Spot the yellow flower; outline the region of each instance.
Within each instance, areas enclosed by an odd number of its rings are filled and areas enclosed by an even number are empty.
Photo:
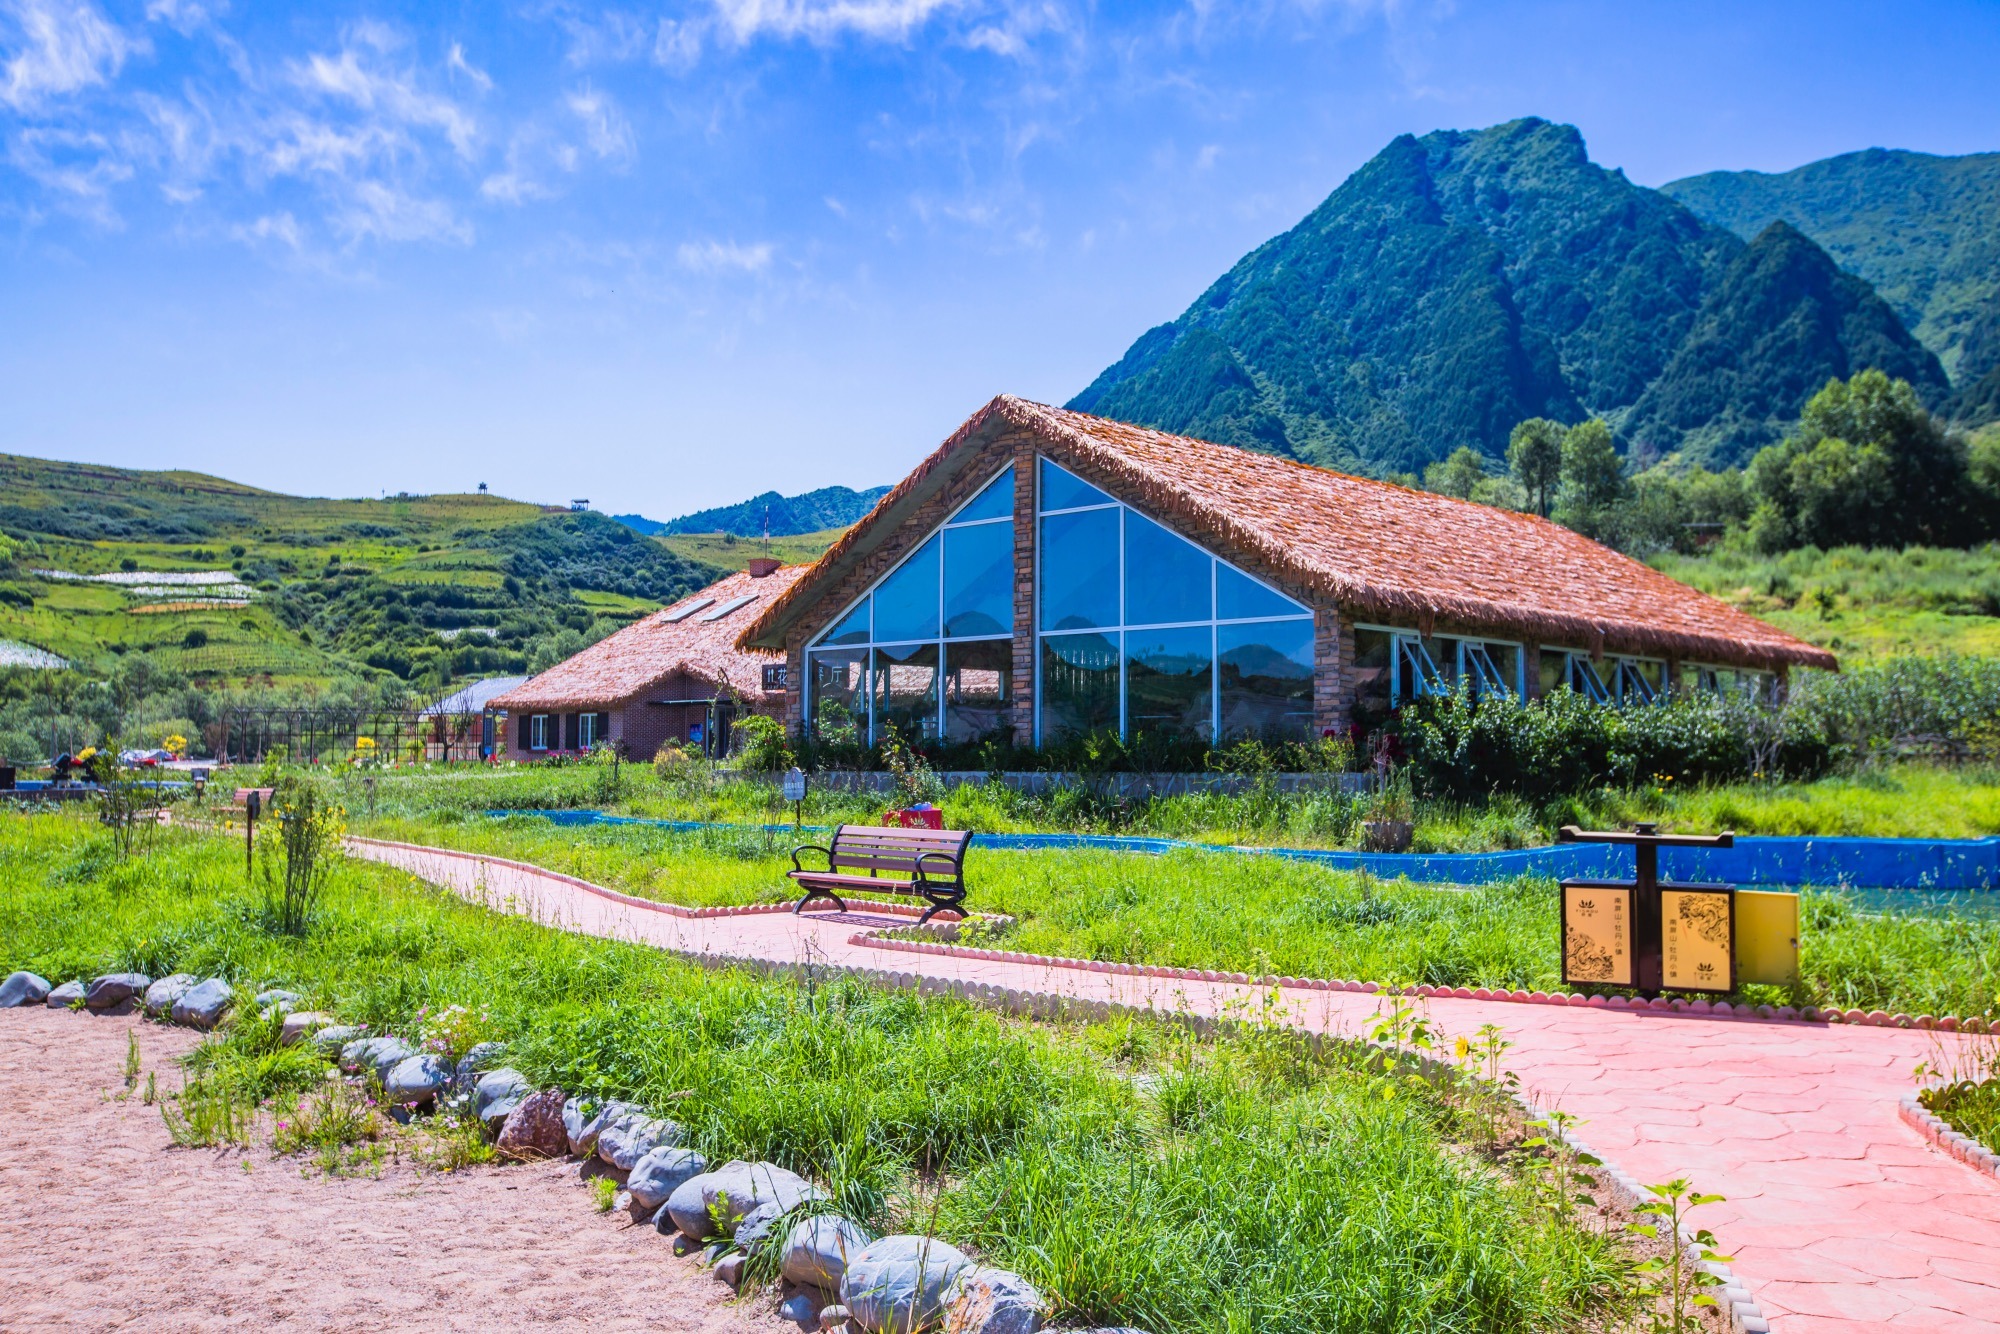
[[[1455,1059],[1463,1060],[1470,1053],[1470,1045],[1467,1039],[1462,1035],[1455,1038],[1454,1049]]]

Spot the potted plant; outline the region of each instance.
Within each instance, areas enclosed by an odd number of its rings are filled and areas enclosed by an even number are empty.
[[[1414,832],[1414,803],[1407,777],[1398,773],[1392,765],[1378,767],[1377,781],[1365,805],[1362,825],[1364,849],[1368,851],[1402,853],[1410,848]]]

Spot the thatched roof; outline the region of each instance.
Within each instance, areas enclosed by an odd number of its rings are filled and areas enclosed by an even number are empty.
[[[1049,458],[1210,549],[1255,564],[1318,605],[1336,604],[1354,617],[1419,628],[1438,622],[1510,638],[1750,667],[1837,666],[1832,655],[1551,521],[1001,395],[982,408],[885,497],[796,583],[742,629],[740,645],[779,648],[792,625],[836,610],[817,607],[818,597],[859,560],[892,539],[913,542],[922,535],[898,531],[984,443],[1011,429],[1029,430]]]
[[[681,672],[722,692],[750,701],[763,700],[761,668],[774,660],[770,653],[739,649],[733,641],[747,620],[792,586],[808,567],[791,565],[757,579],[747,572],[735,573],[699,592],[632,624],[489,702],[489,707],[515,712],[592,709],[622,702]],[[754,600],[730,607],[744,597]]]

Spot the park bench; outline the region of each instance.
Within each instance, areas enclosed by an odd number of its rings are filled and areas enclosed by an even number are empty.
[[[918,920],[918,926],[943,909],[961,913],[965,895],[963,863],[971,831],[840,825],[828,846],[809,844],[795,848],[789,879],[806,890],[793,911],[798,913],[815,898],[828,897],[844,912],[847,906],[839,891],[903,894],[922,899],[930,904]],[[813,852],[823,855],[827,864],[824,870],[803,867],[800,855]]]

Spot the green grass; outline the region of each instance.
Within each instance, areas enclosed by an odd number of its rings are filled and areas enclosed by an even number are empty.
[[[1731,603],[1792,634],[1857,662],[1903,654],[1929,655],[1949,650],[1966,655],[2000,654],[2000,544],[1966,550],[1912,547],[1901,551],[1846,548],[1824,551],[1811,547],[1768,557],[1731,546],[1697,556],[1666,554],[1651,558],[1651,563],[1668,574]]]
[[[655,537],[656,541],[686,558],[728,569],[746,569],[750,559],[758,557],[773,557],[787,564],[807,563],[816,560],[846,529],[830,529],[814,533],[769,538],[731,538],[722,534],[668,534]]]
[[[319,926],[304,939],[270,933],[225,841],[178,833],[144,859],[118,863],[104,834],[80,817],[0,815],[0,968],[29,967],[57,979],[118,969],[226,975],[241,992],[283,983],[348,1020],[409,1034],[419,1008],[457,1003],[485,1008],[489,1035],[535,1083],[631,1099],[673,1115],[710,1157],[766,1157],[816,1175],[846,1209],[878,1229],[928,1226],[1040,1285],[1065,1323],[1135,1323],[1156,1331],[1551,1331],[1601,1329],[1629,1314],[1628,1253],[1580,1217],[1555,1217],[1539,1205],[1515,1125],[1493,1145],[1481,1134],[1488,1101],[1469,1086],[1381,1076],[1352,1048],[1314,1048],[1280,1029],[1205,1040],[1151,1021],[1028,1024],[959,1003],[824,977],[812,984],[702,971],[654,949],[574,936],[472,907],[383,867],[342,863],[329,879]],[[201,1049],[171,1116],[205,1116],[210,1132],[247,1137],[242,1108],[270,1096],[286,1104],[324,1074],[300,1048],[278,1050],[271,1025],[245,1021]]]
[[[1922,1070],[1939,1081],[1918,1094],[1923,1105],[1957,1131],[2000,1153],[2000,1038],[1987,1034],[1951,1048],[1940,1047],[1936,1067]]]
[[[998,947],[1033,954],[1307,977],[1550,990],[1560,987],[1556,888],[1549,880],[1527,879],[1470,889],[1420,886],[1280,859],[1183,850],[1162,856],[1095,851],[978,851],[969,860],[972,908],[1018,919]],[[1813,1005],[1964,1016],[1995,1013],[2000,991],[2000,911],[1986,910],[1994,895],[1967,900],[1964,916],[1942,912],[1928,899],[1896,911],[1833,891],[1808,891],[1802,908],[1801,983],[1795,990],[1746,986],[1739,997],[1755,1003]],[[383,816],[364,827],[378,836],[515,858],[656,900],[698,906],[777,901],[789,897],[790,834],[711,829],[687,834],[642,826],[562,828],[532,816],[494,820],[447,811],[421,818]]]

